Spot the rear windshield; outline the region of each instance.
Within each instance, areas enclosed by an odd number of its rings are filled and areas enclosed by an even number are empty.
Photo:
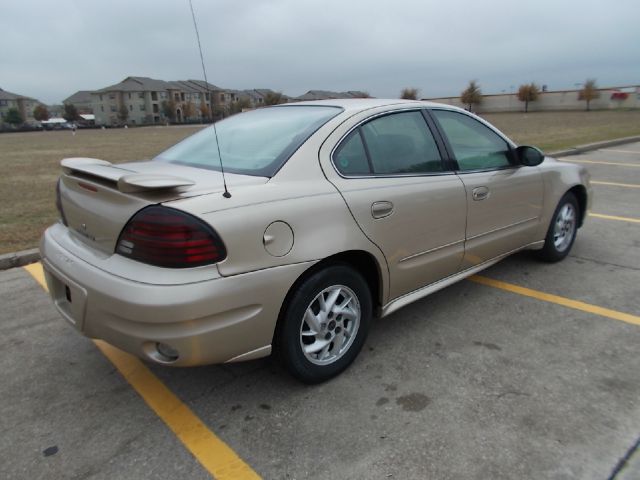
[[[339,107],[321,106],[296,106],[295,105],[264,108],[236,115],[216,123],[217,136],[225,172],[272,177],[296,150],[320,127],[343,110]],[[177,144],[157,156],[155,160],[213,170],[220,170],[220,159],[213,127],[208,127]]]

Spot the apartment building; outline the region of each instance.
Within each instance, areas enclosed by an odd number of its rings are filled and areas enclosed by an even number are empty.
[[[213,105],[214,109],[219,105],[218,96],[222,89],[199,80],[171,81],[158,80],[145,77],[128,77],[117,84],[95,91],[91,92],[92,104],[96,124],[106,126],[125,124],[135,125],[146,124],[161,124],[169,121],[186,122],[196,122],[209,117]]]
[[[91,94],[93,92],[84,90],[80,90],[63,100],[63,104],[70,104],[74,105],[76,109],[79,114],[93,114],[93,102]]]
[[[37,105],[42,103],[33,98],[9,92],[0,88],[0,124],[4,123],[4,119],[10,109],[17,109],[25,123],[32,124],[37,123],[33,116],[33,111]]]

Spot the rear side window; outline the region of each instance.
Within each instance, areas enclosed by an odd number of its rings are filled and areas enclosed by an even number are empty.
[[[482,170],[502,168],[510,166],[510,151],[507,142],[485,125],[471,117],[457,112],[442,110],[433,110],[432,112],[436,118],[445,134],[456,158],[460,171]]]
[[[381,175],[438,173],[443,171],[441,159],[436,143],[421,113],[416,111],[391,114],[377,118],[364,124],[347,136],[334,154],[334,163],[339,172],[345,175],[361,175],[366,174]]]

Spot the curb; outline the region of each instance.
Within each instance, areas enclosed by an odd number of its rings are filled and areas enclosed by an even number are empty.
[[[629,143],[640,142],[640,135],[634,136],[592,143],[554,152],[548,153],[548,156],[555,157],[561,157],[575,155],[603,148],[625,144]]]
[[[38,247],[33,249],[0,255],[0,270],[5,270],[16,267],[20,267],[40,260],[40,253]]]
[[[640,135],[638,136],[626,137],[617,139],[592,143],[554,152],[550,152],[546,155],[553,157],[562,157],[580,154],[586,152],[608,147],[620,145],[629,143],[640,142]],[[22,266],[39,261],[40,257],[39,249],[35,248],[33,249],[0,255],[0,271]]]

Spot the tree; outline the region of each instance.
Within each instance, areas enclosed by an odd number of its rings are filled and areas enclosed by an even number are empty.
[[[470,81],[468,86],[461,94],[461,102],[466,105],[468,105],[468,110],[472,112],[472,105],[476,104],[477,105],[482,102],[482,95],[481,90],[479,86],[475,80]]]
[[[404,88],[401,93],[401,99],[417,100],[419,89],[415,88]]]
[[[264,100],[264,104],[267,105],[276,105],[280,104],[285,103],[285,101],[281,92],[269,92],[265,95]]]
[[[4,117],[5,122],[15,126],[19,125],[25,122],[17,108],[10,108],[7,112]]]
[[[590,102],[600,97],[600,93],[596,85],[596,79],[587,79],[582,88],[578,94],[578,100],[586,100],[586,110],[590,112]]]
[[[48,110],[46,106],[42,105],[37,105],[34,109],[33,113],[33,117],[38,121],[45,121],[49,119],[50,115]]]
[[[187,102],[183,104],[183,115],[185,119],[186,120],[187,120],[193,116],[194,116],[195,112],[195,105],[191,102]]]
[[[519,87],[518,94],[518,99],[523,102],[525,102],[525,112],[528,112],[528,108],[529,102],[536,101],[538,97],[540,92],[538,86],[533,82],[529,84],[524,84]]]
[[[233,114],[240,113],[245,109],[247,109],[251,107],[250,101],[248,98],[244,97],[245,98],[240,98],[237,102],[233,103],[230,107],[230,114]]]
[[[64,109],[63,118],[68,122],[72,122],[79,119],[80,118],[76,108],[73,104],[65,103],[64,105]]]
[[[121,123],[125,123],[129,116],[129,111],[125,104],[123,102],[119,108],[117,116]]]
[[[201,115],[202,120],[206,119],[210,119],[210,110],[206,103],[205,99],[203,97],[199,108]]]
[[[174,121],[176,116],[176,107],[175,102],[171,99],[167,101],[163,101],[161,105],[163,115],[171,121]]]

